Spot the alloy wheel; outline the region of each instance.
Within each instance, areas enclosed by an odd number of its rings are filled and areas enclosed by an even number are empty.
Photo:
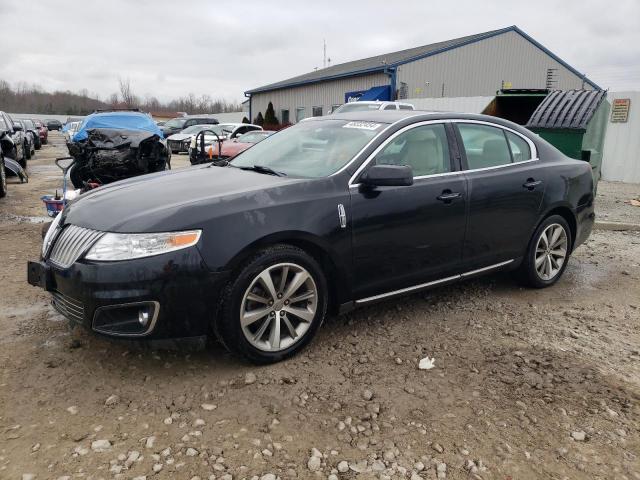
[[[568,242],[567,234],[564,228],[560,224],[554,223],[545,228],[539,238],[536,246],[535,257],[535,268],[538,275],[542,280],[547,281],[552,280],[561,270],[567,258]]]
[[[312,275],[302,266],[292,263],[280,263],[267,268],[253,278],[243,297],[240,310],[240,321],[243,333],[250,344],[259,350],[273,352],[285,350],[301,340],[309,329],[315,317],[318,306],[318,290]]]

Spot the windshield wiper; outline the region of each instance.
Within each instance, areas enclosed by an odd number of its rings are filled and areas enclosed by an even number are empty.
[[[285,173],[276,171],[268,167],[260,165],[254,165],[250,167],[246,166],[240,167],[237,167],[243,170],[249,170],[261,173],[278,176],[280,177],[282,176],[286,176],[286,174]]]

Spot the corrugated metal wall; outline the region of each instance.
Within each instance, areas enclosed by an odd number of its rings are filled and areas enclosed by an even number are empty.
[[[555,88],[566,90],[582,87],[582,79],[517,33],[512,31],[488,39],[407,64],[399,67],[398,78],[398,88],[401,82],[407,83],[407,97],[456,97],[493,95],[501,86],[503,80],[511,83],[511,88],[545,88],[548,68],[557,68]],[[590,89],[589,85],[585,82],[585,88]]]
[[[381,72],[357,77],[350,77],[336,80],[262,93],[257,93],[252,96],[251,112],[254,118],[260,111],[264,115],[269,102],[273,102],[276,115],[282,122],[282,110],[288,108],[291,122],[295,123],[296,108],[305,107],[305,118],[312,115],[312,107],[321,106],[325,115],[329,113],[333,104],[344,104],[344,94],[348,92],[368,89],[372,87],[389,84],[389,77]]]
[[[602,178],[606,180],[633,183],[640,183],[640,92],[608,92],[607,100],[613,105],[613,99],[626,98],[631,99],[628,121],[624,123],[611,123],[609,116],[605,139],[602,169]]]
[[[475,97],[431,98],[412,98],[401,101],[413,104],[417,110],[437,111],[446,112],[473,113],[481,113],[496,96],[474,96]]]

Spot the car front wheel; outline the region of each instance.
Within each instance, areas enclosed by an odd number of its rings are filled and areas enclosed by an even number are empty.
[[[566,268],[570,255],[572,242],[571,231],[567,222],[562,216],[552,215],[544,220],[537,229],[531,241],[525,258],[518,273],[522,281],[528,285],[537,288],[542,288],[550,286],[557,282]]]
[[[253,362],[263,364],[277,362],[296,353],[306,346],[316,333],[326,314],[328,300],[326,279],[318,263],[303,250],[289,245],[277,245],[259,252],[241,267],[223,293],[217,319],[214,326],[217,336],[229,350],[244,357]]]

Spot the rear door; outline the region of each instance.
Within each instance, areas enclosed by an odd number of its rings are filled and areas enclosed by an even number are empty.
[[[414,182],[412,186],[403,186],[367,188],[356,184],[350,187],[354,268],[354,296],[360,300],[444,278],[457,272],[461,259],[466,217],[466,181],[451,153],[456,143],[446,124],[430,122],[411,126],[399,131],[377,150],[368,166],[375,164],[409,165],[413,170]]]
[[[536,156],[535,144],[517,132],[493,124],[482,122],[461,121],[455,123],[467,181],[469,208],[467,230],[463,251],[463,257],[466,268],[481,268],[521,257],[524,253],[539,217],[545,186],[545,170]]]

